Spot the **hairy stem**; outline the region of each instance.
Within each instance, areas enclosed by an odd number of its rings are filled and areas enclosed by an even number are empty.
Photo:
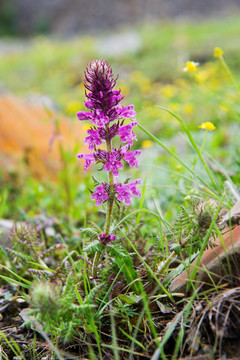
[[[113,197],[112,198],[111,195],[107,201],[107,207],[105,224],[104,228],[104,232],[106,236],[110,233],[109,232],[111,224],[112,217],[113,205],[114,200]],[[101,254],[100,252],[96,252],[93,263],[93,278],[95,278],[97,274],[97,269]],[[114,183],[114,178],[111,170],[108,174],[108,183],[112,188],[112,186]],[[107,139],[106,142],[107,147],[107,151],[110,153],[112,149],[111,139]]]
[[[110,228],[112,215],[113,205],[113,197],[112,199],[111,195],[107,201],[107,207],[106,218],[105,223],[104,232],[106,236],[109,234],[109,230]],[[112,188],[113,183],[114,185],[114,180],[113,175],[111,170],[108,174],[108,183],[111,187]],[[109,154],[112,150],[111,139],[108,139],[106,140],[107,150]]]

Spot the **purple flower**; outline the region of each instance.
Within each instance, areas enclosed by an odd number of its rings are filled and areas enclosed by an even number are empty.
[[[109,197],[108,193],[106,191],[106,184],[101,185],[103,186],[98,186],[96,187],[94,192],[91,197],[91,200],[96,200],[95,206],[101,206],[103,201],[104,203]]]
[[[139,169],[138,166],[139,163],[135,157],[136,155],[140,155],[141,154],[141,150],[133,150],[135,151],[127,152],[124,154],[124,160],[129,163],[130,168],[131,167],[135,167],[134,166],[138,169]]]
[[[130,190],[134,196],[136,196],[141,197],[141,193],[140,192],[136,187],[136,185],[140,184],[143,181],[140,179],[136,179],[138,180],[135,180],[127,184],[129,186]]]
[[[117,151],[113,152],[108,154],[108,161],[104,166],[104,168],[107,172],[112,171],[112,173],[115,177],[116,176],[119,174],[118,169],[122,170],[124,166],[119,160],[123,156]]]
[[[95,130],[91,128],[87,130],[87,134],[90,136],[87,136],[84,142],[86,145],[88,142],[89,146],[89,150],[94,150],[94,146],[96,145],[100,145],[102,142],[100,137],[99,130]]]
[[[106,245],[110,242],[114,240],[115,240],[116,236],[114,234],[110,234],[106,236],[106,235],[107,234],[103,233],[99,235],[98,238],[100,242],[104,245]]]
[[[93,114],[86,111],[79,111],[78,113],[77,111],[77,116],[79,120],[83,121],[88,120],[92,120],[93,118]]]
[[[138,179],[126,184],[116,184],[115,187],[116,194],[115,195],[118,201],[122,202],[124,201],[126,205],[130,205],[132,197],[135,196],[141,197],[140,191],[136,188],[136,185],[140,184],[142,180],[140,179]]]
[[[106,116],[105,116],[104,112],[97,109],[92,113],[85,111],[81,111],[77,112],[77,116],[79,120],[91,120],[92,125],[93,124],[95,124],[99,127],[102,127],[110,121],[108,117]]]
[[[125,107],[123,107],[119,104],[117,108],[117,117],[120,118],[128,118],[134,120],[135,120],[136,116],[136,113],[134,109],[134,105],[129,105]]]
[[[100,162],[104,164],[103,168],[108,172],[112,171],[112,173],[115,177],[119,174],[118,169],[122,170],[124,166],[121,162],[122,159],[124,155],[124,153],[121,148],[119,149],[112,149],[112,152],[108,152],[104,150],[99,149],[94,153],[94,157],[97,162]]]
[[[105,116],[104,112],[99,110],[96,110],[93,117],[91,122],[93,123],[91,124],[96,124],[98,127],[102,127],[106,124],[108,124],[110,120],[109,119],[107,116]]]
[[[128,142],[128,145],[131,146],[133,145],[133,141],[131,140],[137,140],[135,133],[132,131],[132,127],[137,125],[136,121],[123,126],[119,126],[118,130],[118,134],[120,137],[120,141],[126,143],[124,142]]]
[[[131,192],[129,186],[128,188],[127,184],[118,184],[120,185],[115,185],[115,191],[118,193],[115,195],[118,201],[122,202],[124,201],[126,205],[131,205],[131,199],[133,196]]]
[[[76,156],[80,159],[85,159],[84,172],[86,172],[87,168],[91,166],[91,165],[95,160],[95,158],[93,154],[79,154]]]
[[[100,138],[106,141],[107,139],[111,139],[116,136],[116,135],[118,131],[118,124],[113,124],[112,126],[107,129],[106,129],[103,127],[100,128],[99,131]]]

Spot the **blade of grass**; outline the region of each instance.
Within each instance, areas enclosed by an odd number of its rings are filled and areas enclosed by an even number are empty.
[[[187,165],[170,149],[157,138],[147,130],[141,125],[138,122],[138,127],[162,147],[176,159],[180,164],[192,174],[194,178],[199,179],[197,180],[207,188],[210,186],[200,177]],[[218,195],[214,193],[214,195],[217,199],[218,197]]]
[[[184,129],[184,130],[188,137],[193,147],[197,153],[212,183],[219,192],[220,194],[221,192],[221,190],[213,177],[213,176],[210,170],[202,156],[201,152],[198,147],[195,141],[192,136],[190,131],[184,122],[180,117],[170,110],[164,107],[160,106],[156,106],[166,111],[178,120]]]
[[[124,221],[133,216],[136,214],[143,212],[149,213],[150,214],[158,218],[159,218],[159,215],[149,210],[142,208],[144,209],[139,209],[132,212],[127,215],[113,227],[113,231],[117,228],[123,223],[124,223]]]
[[[8,196],[8,191],[6,190],[4,191],[3,192],[1,197],[0,195],[0,218],[4,217],[3,216],[4,211],[7,204]]]
[[[102,360],[101,341],[98,331],[97,327],[94,320],[94,313],[93,315],[92,310],[89,306],[89,311],[85,312],[85,316],[87,321],[91,328],[95,336],[99,353],[100,359]],[[76,284],[74,288],[77,299],[79,303],[79,305],[84,305],[84,303],[79,292]],[[85,305],[89,305],[87,304],[85,304]]]
[[[132,259],[130,257],[122,258],[115,257],[115,259],[116,263],[120,270],[121,267],[127,282],[135,293],[140,294],[142,293],[143,289],[142,283],[139,281],[138,276],[136,272],[133,267]]]
[[[16,278],[29,285],[32,285],[32,282],[23,278],[19,275],[15,273],[11,270],[9,269],[5,266],[0,264],[0,267],[3,268],[9,272],[16,277]]]
[[[161,342],[160,347],[156,350],[151,359],[151,360],[155,360],[160,359],[160,354],[161,356],[165,345],[171,336],[177,325],[181,320],[185,314],[189,314],[191,310],[192,306],[192,305],[197,294],[198,289],[197,291],[195,291],[190,299],[190,300],[181,312],[178,313],[175,317],[167,326],[166,332],[161,340]]]
[[[141,209],[143,206],[144,199],[145,195],[146,187],[146,176],[145,178],[142,191],[141,197],[139,205],[139,209]],[[136,228],[139,225],[140,221],[140,219],[141,213],[139,212],[136,219]]]
[[[137,250],[136,248],[130,240],[122,230],[122,229],[119,228],[119,229],[127,241],[128,243],[136,254],[143,264],[148,271],[149,273],[159,286],[162,290],[169,298],[172,302],[173,301],[173,297],[172,296],[167,290],[161,283],[150,267],[148,265]]]
[[[219,59],[221,63],[231,79],[236,88],[238,92],[240,91],[240,87],[236,81],[234,76],[231,70],[225,60],[222,54],[220,57],[219,55]]]
[[[117,347],[117,350],[120,351],[132,354],[132,351],[131,350],[127,348]],[[102,346],[103,347],[111,349],[113,349],[113,346],[108,344],[103,343]],[[142,354],[138,352],[135,352],[134,350],[133,355],[138,355],[142,356]]]
[[[146,349],[142,343],[140,342],[135,338],[128,334],[122,329],[120,327],[120,331],[133,342],[138,346],[142,348],[143,350],[147,350]]]
[[[197,260],[191,275],[190,278],[190,283],[187,284],[187,292],[189,289],[189,287],[192,281],[195,279],[198,268],[200,264],[203,253],[206,248],[207,243],[211,234],[213,228],[215,224],[224,199],[225,197],[225,193],[224,193],[219,203],[218,207],[210,225],[206,235],[205,236],[203,240],[203,242],[197,258]]]
[[[27,285],[14,279],[1,275],[0,274],[0,278],[11,284],[12,283],[13,283],[27,289],[31,289],[33,287],[29,285]]]
[[[97,316],[97,317],[101,314],[104,309],[111,301],[109,303],[105,303],[106,300],[114,285],[120,274],[121,273],[124,266],[124,264],[119,270],[118,272],[107,292],[102,300],[98,299],[102,302],[103,305],[100,305],[98,309],[96,314]]]
[[[16,356],[18,359],[20,355],[20,357],[22,360],[26,360],[25,356],[24,356],[19,348],[19,347],[13,340],[9,341],[9,340],[6,336],[3,331],[0,330],[0,337],[1,339],[2,337],[5,342]],[[1,358],[1,352],[0,354],[0,360]]]
[[[110,312],[111,324],[112,341],[113,348],[114,360],[120,360],[118,349],[118,344],[117,340],[116,329],[114,317],[112,312]]]

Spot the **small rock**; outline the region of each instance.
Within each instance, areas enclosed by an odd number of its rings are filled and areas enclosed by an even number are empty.
[[[9,236],[10,232],[14,225],[14,221],[13,220],[1,219],[0,220],[0,245],[4,247],[11,247],[10,241],[9,240]]]

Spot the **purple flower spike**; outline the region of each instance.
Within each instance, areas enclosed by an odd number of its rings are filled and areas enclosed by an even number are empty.
[[[79,154],[76,156],[80,159],[85,159],[84,172],[86,172],[87,168],[90,167],[93,162],[95,162],[95,158],[93,154]]]
[[[137,126],[136,115],[133,104],[123,107],[120,103],[123,98],[120,90],[114,89],[117,78],[114,78],[111,68],[105,60],[95,60],[88,65],[85,74],[85,78],[86,98],[85,105],[88,111],[79,111],[77,114],[79,120],[88,120],[94,125],[87,131],[87,135],[84,143],[94,152],[91,154],[78,154],[78,159],[85,159],[84,171],[94,162],[101,165],[99,171],[104,170],[109,173],[109,182],[96,187],[92,195],[92,200],[96,200],[96,206],[100,206],[103,202],[107,201],[112,202],[114,197],[120,202],[130,205],[133,196],[141,196],[139,191],[136,186],[142,181],[139,179],[127,184],[118,183],[118,179],[119,172],[124,166],[124,162],[128,163],[130,167],[136,167],[138,170],[138,162],[136,157],[141,154],[140,150],[130,151],[133,141],[137,139],[132,127]],[[106,234],[102,234],[105,242],[111,241],[115,235],[108,235],[109,227],[107,227]],[[118,148],[113,147],[112,140],[117,136],[119,136],[121,144]],[[125,119],[132,119],[133,121],[124,125]],[[106,146],[102,149],[97,147],[104,142]],[[111,211],[112,207],[108,206],[107,210]],[[111,224],[108,220],[107,224]]]
[[[141,150],[133,150],[135,151],[128,152],[124,154],[124,160],[129,163],[130,168],[131,167],[135,167],[134,166],[138,169],[139,169],[138,166],[138,162],[136,158],[135,157],[136,155],[140,155],[141,154]]]
[[[105,184],[101,185],[103,186],[98,186],[95,188],[95,192],[92,194],[91,199],[92,200],[96,200],[95,206],[101,206],[103,201],[104,203],[107,199],[108,201],[109,196],[105,189]]]

